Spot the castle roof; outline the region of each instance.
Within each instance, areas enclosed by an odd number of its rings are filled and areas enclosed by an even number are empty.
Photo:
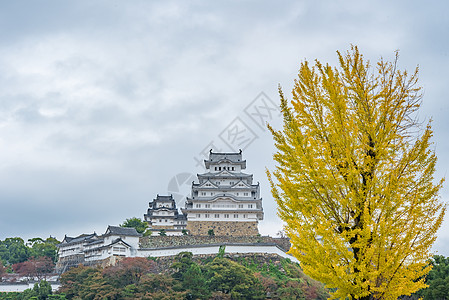
[[[208,172],[201,174],[197,174],[197,177],[200,178],[208,177],[213,178],[219,178],[223,177],[228,178],[234,178],[247,177],[251,177],[254,175],[241,172],[230,172],[226,170],[216,173]]]
[[[94,248],[84,249],[85,254],[86,253],[94,251],[103,249],[108,248],[120,242],[122,243],[129,248],[131,248],[131,245],[130,245],[124,241],[120,238],[118,238],[114,240],[109,244],[108,245],[104,245]],[[103,242],[103,240],[100,240],[100,242]],[[93,245],[93,243],[88,244],[91,245]]]
[[[93,234],[82,234],[76,237],[73,237],[65,236],[63,240],[58,246],[63,244],[66,245],[70,244],[74,244],[85,241],[85,240],[95,238],[93,237],[97,237],[97,234],[95,233],[91,233]]]
[[[122,227],[118,226],[113,226],[109,225],[104,235],[104,236],[109,235],[113,235],[132,236],[141,236],[141,234],[137,232],[135,228]]]
[[[229,162],[233,164],[240,164],[242,169],[246,169],[246,160],[242,160],[242,151],[235,153],[229,153],[223,152],[217,153],[213,153],[211,148],[209,155],[209,159],[208,160],[204,160],[205,166],[208,170],[210,166],[210,165],[222,162]]]
[[[174,201],[174,199],[172,195],[160,195],[158,193],[156,199],[153,199],[153,201],[158,202],[170,202]]]
[[[186,215],[182,214],[178,214],[176,219],[179,220],[187,220],[187,219]]]

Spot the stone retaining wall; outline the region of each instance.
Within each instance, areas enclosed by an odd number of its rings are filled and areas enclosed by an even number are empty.
[[[266,244],[275,243],[286,252],[290,249],[290,242],[288,238],[274,238],[267,236],[200,236],[186,235],[184,236],[158,236],[144,237],[140,238],[140,248],[160,248],[171,247],[188,246],[197,245],[220,244],[258,244],[262,243]]]
[[[163,229],[165,230],[170,229],[174,229],[174,226],[168,226],[170,225],[165,226],[161,225],[154,225],[156,226],[152,226],[151,231],[159,231]]]
[[[59,258],[56,264],[55,269],[57,274],[64,272],[73,267],[75,267],[85,262],[84,255],[82,254],[77,254],[79,255],[74,255],[67,257]]]
[[[189,221],[187,224],[187,229],[191,235],[208,235],[208,231],[211,229],[214,230],[215,235],[228,236],[254,236],[259,234],[258,229],[258,222],[243,222],[221,221]]]

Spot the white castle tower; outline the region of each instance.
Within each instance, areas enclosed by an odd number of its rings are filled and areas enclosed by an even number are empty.
[[[149,228],[152,232],[152,235],[158,235],[163,229],[167,236],[168,235],[182,235],[183,231],[186,227],[186,217],[182,214],[178,214],[175,201],[172,195],[164,196],[158,194],[156,198],[151,202],[149,202],[149,207],[146,214],[144,214],[144,219],[148,223]]]
[[[245,236],[258,235],[258,221],[263,219],[262,199],[260,197],[260,190],[259,183],[253,185],[253,175],[241,172],[246,168],[246,160],[242,160],[242,150],[238,153],[213,153],[211,149],[209,159],[204,161],[207,173],[197,175],[199,183],[192,183],[191,197],[187,197],[186,206],[182,211],[187,217],[187,228],[192,235],[207,235],[212,228],[215,235]]]

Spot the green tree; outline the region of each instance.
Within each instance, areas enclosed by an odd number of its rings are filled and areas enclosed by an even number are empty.
[[[56,245],[58,245],[60,242],[54,238],[50,237],[45,240],[38,238],[29,239],[28,241],[31,245],[31,250],[30,248],[29,253],[30,257],[36,257],[34,258],[43,257],[49,257],[55,263],[57,260],[57,253],[58,249]]]
[[[80,265],[80,266],[73,268],[62,274],[60,278],[61,286],[59,290],[60,292],[65,294],[68,299],[80,298],[80,294],[85,288],[86,284],[91,278],[95,278],[99,272],[101,274],[100,269],[96,269]]]
[[[192,260],[193,256],[194,255],[190,252],[181,252],[175,256],[173,260],[174,261],[171,266],[171,268],[174,271],[172,275],[174,279],[181,281],[182,281],[183,277],[183,275],[191,266],[195,264],[196,263]]]
[[[131,297],[127,299],[172,299],[186,299],[186,291],[175,291],[174,287],[176,284],[175,280],[167,274],[148,274],[142,278],[139,285],[135,291],[135,295],[130,295]]]
[[[6,238],[2,243],[4,247],[1,247],[0,251],[4,257],[1,258],[6,261],[10,264],[14,264],[26,261],[30,257],[29,252],[29,248],[25,244],[23,239],[18,237],[12,238]],[[5,250],[6,248],[6,252],[2,252]]]
[[[124,223],[119,225],[122,227],[124,227],[135,228],[138,233],[144,233],[148,227],[148,223],[144,221],[143,222],[140,218],[135,217],[127,219],[126,219]]]
[[[225,258],[221,258],[217,257],[211,262],[205,265],[206,277],[210,278],[209,281],[209,287],[212,291],[216,291],[231,296],[232,299],[264,299],[263,287],[251,271],[247,268],[237,263]]]
[[[6,271],[1,260],[0,261],[0,282],[2,282],[4,274],[6,273]]]
[[[193,264],[183,273],[182,280],[182,284],[183,290],[187,292],[188,299],[209,299],[210,296],[210,292],[206,277],[204,273],[198,264]]]
[[[0,261],[4,261],[2,262],[5,263],[7,262],[9,257],[9,253],[7,248],[3,241],[0,240]]]
[[[221,245],[219,248],[219,253],[218,251],[217,257],[222,258],[224,257],[226,249],[226,246],[225,245]]]
[[[34,284],[33,291],[35,296],[40,300],[45,300],[49,298],[49,294],[50,296],[52,293],[52,289],[51,284],[44,280]]]
[[[426,300],[449,299],[449,258],[443,257],[444,256],[435,255],[431,261],[432,269],[429,273],[426,278],[426,284],[429,284],[428,288],[422,290],[417,293],[417,295],[422,297]]]
[[[278,166],[270,175],[273,195],[279,206],[278,214],[286,223],[286,230],[292,242],[291,253],[300,261],[305,273],[331,287],[338,288],[333,297],[356,299],[395,299],[401,295],[407,295],[424,287],[423,277],[431,269],[425,265],[430,256],[430,250],[443,219],[445,206],[437,197],[443,181],[433,183],[436,159],[430,140],[432,135],[430,123],[423,129],[415,119],[421,100],[417,69],[413,74],[398,70],[397,58],[392,62],[379,61],[374,69],[360,54],[356,46],[343,55],[338,52],[339,67],[335,68],[317,61],[312,68],[307,61],[302,63],[293,90],[293,100],[289,104],[280,89],[284,126],[281,132],[270,127],[278,152],[273,156]]]

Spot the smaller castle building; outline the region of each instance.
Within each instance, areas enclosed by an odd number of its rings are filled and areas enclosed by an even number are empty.
[[[176,205],[175,201],[172,195],[167,196],[159,195],[149,203],[149,207],[146,214],[144,216],[144,220],[149,224],[149,228],[152,232],[152,235],[159,235],[163,231],[167,235],[182,235],[184,230],[186,229],[186,223],[187,221],[185,215],[179,214]]]
[[[83,234],[76,237],[71,237],[65,236],[63,240],[58,246],[58,262],[56,266],[56,271],[61,273],[80,264],[84,264],[95,263],[110,257],[135,257],[139,248],[139,239],[142,235],[137,232],[135,228],[130,228],[115,226],[109,226],[103,235],[91,234]]]

